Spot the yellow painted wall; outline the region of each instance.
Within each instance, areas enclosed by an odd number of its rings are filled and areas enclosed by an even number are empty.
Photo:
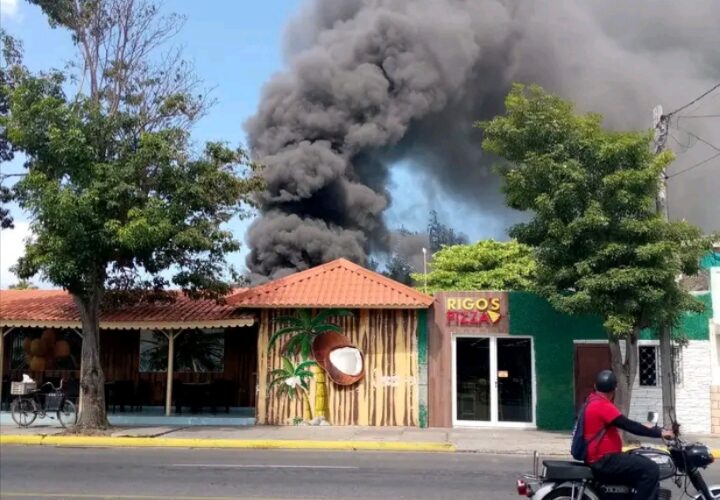
[[[345,317],[332,320],[343,327],[343,332],[358,347],[363,351],[365,358],[365,377],[355,385],[347,387],[337,386],[328,379],[328,419],[332,425],[395,426],[418,426],[418,396],[417,313],[412,310],[355,310],[353,317]],[[281,367],[280,342],[268,354],[267,349],[269,338],[278,326],[272,321],[275,316],[292,314],[292,311],[263,310],[260,315],[260,331],[258,339],[258,374],[259,390],[257,404],[257,420],[259,424],[284,425],[292,424],[295,417],[303,417],[301,401],[290,401],[286,396],[277,394],[275,388],[271,394],[267,394],[268,372]],[[315,385],[312,381],[310,398],[313,405]]]

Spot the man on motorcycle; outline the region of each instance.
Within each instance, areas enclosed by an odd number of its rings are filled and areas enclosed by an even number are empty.
[[[639,436],[670,439],[674,437],[673,432],[655,427],[649,427],[625,417],[613,403],[617,382],[615,374],[610,370],[604,370],[597,375],[594,392],[589,396],[584,415],[584,438],[587,444],[587,462],[591,467],[596,478],[601,482],[609,484],[625,484],[636,489],[634,500],[646,500],[656,498],[659,485],[659,466],[646,457],[622,453],[623,444],[620,429]]]

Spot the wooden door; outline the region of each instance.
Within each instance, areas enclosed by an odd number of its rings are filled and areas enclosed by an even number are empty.
[[[599,344],[576,344],[575,349],[574,372],[575,394],[576,412],[588,396],[594,389],[595,378],[600,371],[611,368],[609,347],[607,343]]]

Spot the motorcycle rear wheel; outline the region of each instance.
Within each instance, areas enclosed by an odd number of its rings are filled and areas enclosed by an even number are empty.
[[[583,493],[582,498],[572,496],[573,490],[569,487],[563,487],[555,490],[551,492],[547,495],[543,497],[543,500],[593,500],[587,493]]]

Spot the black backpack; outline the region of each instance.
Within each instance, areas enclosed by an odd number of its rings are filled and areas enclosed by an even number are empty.
[[[590,441],[586,441],[584,437],[584,421],[586,409],[590,402],[588,397],[579,412],[573,432],[572,437],[570,452],[573,458],[576,460],[585,462],[587,458],[587,453],[589,445],[595,442],[603,437],[607,429],[606,426],[594,436]]]

